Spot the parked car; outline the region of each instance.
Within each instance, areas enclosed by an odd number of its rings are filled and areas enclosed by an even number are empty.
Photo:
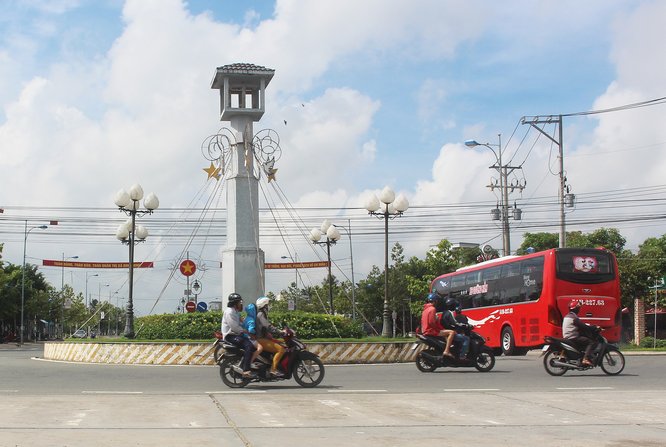
[[[74,338],[86,338],[87,336],[86,330],[80,329],[74,332],[71,337]]]

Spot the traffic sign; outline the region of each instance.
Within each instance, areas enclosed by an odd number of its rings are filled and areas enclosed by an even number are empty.
[[[200,312],[206,312],[207,310],[207,303],[203,302],[198,302],[196,306],[197,311]]]
[[[195,273],[196,269],[196,264],[192,261],[188,259],[185,260],[180,263],[180,271],[183,275],[187,277],[192,275]]]
[[[186,308],[187,312],[194,312],[196,308],[196,305],[194,301],[188,301],[185,305],[185,310]]]

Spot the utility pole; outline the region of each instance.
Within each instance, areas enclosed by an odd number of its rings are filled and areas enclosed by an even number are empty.
[[[562,115],[547,115],[545,116],[525,116],[521,118],[521,124],[527,124],[531,126],[551,141],[558,146],[559,172],[559,185],[558,196],[560,220],[559,247],[562,248],[566,247],[566,234],[565,211],[565,206],[569,207],[573,207],[574,195],[570,193],[570,188],[566,184],[567,180],[564,173],[563,152],[563,126]],[[556,139],[545,132],[536,124],[556,124],[558,127],[558,138]]]

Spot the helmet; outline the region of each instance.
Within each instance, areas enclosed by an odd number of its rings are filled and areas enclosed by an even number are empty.
[[[454,299],[450,298],[448,298],[445,303],[446,309],[451,310],[451,311],[455,310],[458,304],[457,303]]]
[[[268,297],[261,297],[257,299],[256,304],[257,309],[260,310],[268,306],[270,301]]]
[[[236,305],[237,303],[242,301],[242,298],[240,294],[236,293],[231,293],[228,297],[228,301],[227,305],[228,307],[232,307]]]
[[[570,302],[568,306],[569,311],[571,311],[577,314],[579,310],[580,310],[582,305],[581,305],[580,301],[576,300],[574,300]]]
[[[428,294],[425,301],[428,303],[434,302],[438,295],[435,293],[431,293],[429,294]]]

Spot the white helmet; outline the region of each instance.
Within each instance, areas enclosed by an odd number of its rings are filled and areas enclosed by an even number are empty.
[[[257,299],[256,304],[258,310],[262,309],[265,307],[267,307],[270,301],[268,297],[261,297]]]

